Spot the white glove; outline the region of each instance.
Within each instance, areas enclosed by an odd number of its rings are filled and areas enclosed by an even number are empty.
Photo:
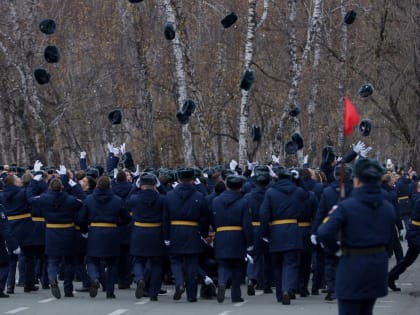
[[[42,169],[40,168],[44,165],[38,160],[36,160],[34,164],[33,170],[35,171],[33,172],[38,172]]]
[[[119,151],[120,152],[118,147],[113,147],[113,148],[111,152],[115,155],[113,156],[118,156],[119,155]]]
[[[170,246],[170,240],[164,240],[165,247],[166,246]]]
[[[88,233],[81,233],[81,236],[86,239],[88,238]]]
[[[161,185],[161,184],[158,178],[156,178],[156,188],[160,187]]]
[[[405,238],[406,232],[404,229],[401,229],[399,232],[399,237],[403,239]]]
[[[141,184],[140,182],[140,178],[139,177],[136,181],[136,184],[135,184],[137,188],[140,188]]]
[[[212,279],[210,277],[206,276],[205,275],[204,283],[207,285],[209,285],[214,283]]]
[[[334,254],[338,257],[341,257],[342,255],[342,250],[340,249]]]
[[[249,252],[253,250],[254,248],[254,246],[250,246],[248,247],[247,248],[247,252]]]
[[[352,145],[353,149],[353,150],[356,154],[360,154],[360,152],[365,148],[365,144],[361,141],[357,141],[359,142],[355,145],[354,144]]]
[[[132,172],[132,176],[134,177],[138,177],[140,174],[140,168],[138,164],[136,166],[136,171],[134,172]]]
[[[120,149],[121,154],[125,154],[126,152],[126,144],[124,143],[119,147],[119,151]]]
[[[41,180],[42,176],[42,174],[39,174],[34,176],[34,180],[39,181]]]
[[[264,242],[269,243],[269,240],[267,238],[263,237],[262,239]]]
[[[307,164],[308,162],[309,155],[305,155],[303,159],[303,164]]]
[[[386,168],[388,169],[392,169],[393,167],[392,160],[391,159],[387,159],[386,164]]]
[[[201,182],[197,177],[194,182],[194,184],[198,185],[202,183]]]
[[[172,188],[175,188],[179,183],[178,182],[174,182],[172,185]]]
[[[299,172],[296,170],[291,170],[291,174],[292,173],[294,179],[299,179]]]
[[[311,242],[313,245],[317,245],[317,240],[316,235],[312,234],[310,237]]]
[[[86,157],[86,153],[87,152],[84,151],[80,152],[80,157],[81,159],[85,159]]]
[[[17,255],[21,254],[21,249],[22,248],[18,247],[14,250],[13,249],[13,254]]]
[[[116,168],[114,168],[113,173],[113,178],[116,179],[118,173],[118,169]]]
[[[112,144],[111,143],[107,143],[108,150],[111,154],[113,152],[113,148],[114,148]]]
[[[340,162],[342,159],[342,157],[340,156],[336,158],[336,162]]]
[[[67,171],[65,166],[64,165],[60,165],[59,171],[58,169],[57,171],[59,175],[66,175],[66,171]]]
[[[272,155],[271,158],[272,158],[272,162],[278,164],[280,163],[280,162],[279,158],[274,155]]]
[[[77,185],[77,182],[76,182],[71,179],[70,178],[69,182],[68,182],[71,187],[73,187]]]
[[[251,264],[255,263],[254,262],[254,261],[251,255],[247,254],[245,260],[249,262]]]
[[[247,161],[247,165],[249,170],[252,171],[253,171],[255,167],[257,164],[257,162],[251,162]]]
[[[229,163],[230,170],[235,171],[236,168],[238,164],[238,162],[234,160],[230,160],[232,161]]]
[[[361,157],[366,158],[368,154],[372,149],[372,147],[368,146],[370,147],[365,148],[361,150],[360,155]]]
[[[273,178],[277,178],[277,176],[272,169],[272,167],[270,166],[268,166],[270,176]]]

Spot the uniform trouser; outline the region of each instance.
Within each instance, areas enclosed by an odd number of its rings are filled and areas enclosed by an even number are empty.
[[[76,273],[79,277],[82,283],[83,288],[89,288],[91,285],[91,281],[87,273],[85,261],[85,257],[81,255],[77,255],[76,257],[75,255],[75,275]]]
[[[178,255],[174,255],[170,257],[171,263],[171,267],[173,275],[175,279],[175,284],[177,287],[185,285],[186,288],[187,298],[191,298],[193,299],[197,297],[197,288],[198,284],[197,280],[198,272],[198,254],[182,254]]]
[[[149,269],[149,276],[150,280],[149,285],[149,293],[150,297],[155,298],[158,294],[161,286],[162,276],[162,257],[144,257],[135,256],[133,259],[133,268],[134,278],[136,282],[141,280],[145,281],[145,277],[146,269]]]
[[[312,290],[315,291],[319,290],[323,285],[324,275],[325,257],[323,249],[318,245],[314,251],[313,252],[313,271],[312,286]]]
[[[404,257],[403,251],[399,237],[396,231],[395,230],[394,234],[392,246],[391,248],[389,257],[391,257],[393,253],[398,264]]]
[[[327,291],[330,293],[335,293],[335,289],[336,271],[338,265],[339,257],[333,254],[327,253],[325,253],[325,273],[324,271],[326,286],[327,284]]]
[[[24,271],[25,275],[25,286],[30,287],[34,286],[35,284],[35,274],[36,262],[37,258],[42,257],[44,253],[44,246],[38,245],[32,245],[30,246],[23,246],[22,248],[22,252],[24,257],[25,263]]]
[[[87,257],[87,271],[91,281],[100,280],[101,268],[104,266],[101,264],[101,260],[105,262],[106,269],[105,274],[105,287],[107,295],[114,294],[114,285],[116,281],[118,272],[118,257]]]
[[[299,293],[303,293],[307,292],[308,288],[308,285],[310,277],[311,270],[312,252],[307,250],[305,251],[300,252],[299,259],[298,269],[299,271]]]
[[[276,290],[276,296],[279,301],[282,297],[282,292],[290,292],[297,289],[298,275],[297,263],[298,261],[298,251],[294,250],[289,251],[279,252],[272,253],[272,266],[274,275]]]
[[[373,314],[373,310],[376,299],[353,300],[343,300],[339,299],[338,301],[338,305],[339,315],[371,315]]]
[[[9,269],[9,265],[6,261],[6,263],[1,263],[0,266],[0,293],[4,291],[6,285],[6,281],[8,276]]]
[[[49,283],[47,271],[47,259],[45,255],[41,255],[43,256],[37,258],[36,260],[35,275],[37,279],[41,279],[40,280],[42,287],[47,287]]]
[[[56,282],[59,272],[60,268],[60,264],[62,263],[63,269],[64,282],[63,284],[65,293],[73,293],[74,268],[75,262],[74,256],[64,256],[64,258],[61,256],[48,256],[47,260],[48,264],[47,269],[50,282]]]
[[[131,261],[129,253],[129,244],[121,244],[120,247],[120,254],[118,262],[118,284],[121,285],[125,286],[126,285],[130,285],[132,281],[131,276]]]
[[[218,285],[226,285],[229,279],[231,279],[231,297],[232,301],[239,300],[241,297],[241,291],[240,286],[244,278],[244,274],[245,268],[243,259],[219,259],[218,262],[219,266],[218,267]]]
[[[406,254],[402,260],[395,266],[390,270],[389,275],[389,279],[390,281],[394,281],[398,279],[401,274],[411,265],[412,265],[419,255],[419,252],[417,248],[412,247],[408,247]]]
[[[19,256],[14,254],[9,254],[9,267],[7,281],[7,286],[9,289],[13,289],[15,288],[16,280],[16,271],[17,265],[19,258]],[[21,277],[20,273],[19,276]]]

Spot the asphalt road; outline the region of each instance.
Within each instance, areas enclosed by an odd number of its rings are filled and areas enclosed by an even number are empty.
[[[261,294],[261,291],[257,291],[257,295],[250,297],[246,296],[246,287],[242,289],[245,302],[232,304],[229,298],[231,292],[227,291],[225,303],[220,304],[215,300],[200,300],[196,303],[187,302],[184,295],[182,301],[173,301],[172,296],[174,290],[172,286],[165,287],[168,291],[168,295],[159,296],[159,302],[151,302],[148,298],[134,299],[134,285],[132,290],[116,290],[117,299],[107,300],[104,292],[99,292],[95,300],[89,297],[88,293],[75,293],[75,298],[67,298],[63,297],[59,300],[54,299],[49,290],[42,290],[28,294],[23,293],[23,288],[16,288],[16,293],[9,298],[0,299],[0,314],[37,315],[35,314],[50,315],[85,314],[105,315],[138,314],[167,314],[176,315],[180,314],[219,315],[236,314],[255,315],[266,314],[299,315],[303,314],[322,315],[337,314],[337,304],[333,302],[324,302],[324,295],[293,299],[291,305],[285,306],[277,302],[274,294]],[[415,297],[416,293],[420,296],[420,259],[400,277],[396,284],[402,288],[402,292],[389,292],[388,296],[378,300],[376,304],[374,314],[379,315],[397,314],[406,315],[420,315],[420,297]],[[81,283],[75,283],[75,287],[79,287]],[[389,265],[394,266],[393,258]]]

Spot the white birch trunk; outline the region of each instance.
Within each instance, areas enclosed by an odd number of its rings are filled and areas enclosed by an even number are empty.
[[[178,108],[181,109],[184,102],[187,98],[187,90],[185,70],[183,55],[183,53],[180,40],[178,36],[176,36],[172,41],[173,52],[175,57],[175,72],[177,92],[177,98]],[[184,164],[187,166],[193,166],[192,141],[191,129],[189,124],[184,124],[186,125],[182,125],[183,153],[184,159]],[[163,6],[167,17],[167,21],[172,23],[176,26],[175,15],[173,5],[170,0],[163,0]]]
[[[239,135],[238,139],[239,145],[239,165],[244,168],[247,164],[248,139],[249,129],[248,125],[249,109],[249,91],[241,90],[240,116],[239,129]],[[247,38],[245,47],[244,62],[244,69],[248,69],[250,66],[253,58],[254,50],[254,40],[256,28],[256,16],[255,18],[257,0],[249,0],[248,13],[248,19]]]

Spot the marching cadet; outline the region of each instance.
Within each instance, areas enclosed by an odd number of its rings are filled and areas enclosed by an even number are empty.
[[[336,294],[338,301],[338,310],[340,315],[368,315],[372,313],[376,299],[387,295],[387,280],[388,262],[387,247],[391,246],[394,226],[396,221],[395,211],[388,201],[384,200],[380,185],[383,169],[379,162],[361,158],[354,167],[354,189],[349,197],[338,204],[317,231],[318,240],[332,252],[337,252],[341,248],[341,255],[337,269],[336,282]],[[341,234],[340,247],[337,242],[337,232]]]
[[[126,224],[131,221],[131,217],[125,207],[122,199],[114,194],[111,189],[111,179],[105,175],[98,178],[96,187],[92,194],[86,197],[83,202],[83,206],[80,212],[81,229],[83,230],[89,224],[88,235],[87,254],[87,266],[88,274],[92,281],[91,287],[89,293],[92,298],[96,297],[99,287],[99,273],[101,265],[101,261],[104,261],[107,267],[106,274],[106,282],[105,286],[107,298],[115,298],[114,289],[114,284],[116,280],[118,264],[118,259],[120,252],[120,236],[118,224]]]
[[[232,283],[231,292],[231,299],[233,303],[244,301],[241,295],[241,291],[240,286],[244,278],[245,259],[248,251],[252,250],[252,242],[253,234],[251,221],[252,219],[251,214],[240,191],[245,180],[244,176],[231,175],[226,178],[226,184],[227,190],[213,200],[214,227],[216,228],[216,232],[214,244],[215,256],[219,264],[218,271],[218,281],[217,300],[220,304],[224,301],[227,281],[231,278]]]
[[[150,266],[150,278],[149,295],[151,301],[157,301],[162,279],[162,269],[163,257],[166,253],[166,249],[164,243],[162,228],[162,222],[164,206],[164,196],[159,193],[156,188],[157,180],[156,176],[150,173],[143,173],[136,182],[137,190],[129,196],[126,202],[128,208],[132,215],[134,221],[131,235],[130,250],[130,254],[133,258],[133,270],[136,287],[135,295],[138,300],[143,296],[145,287],[145,272],[148,262]]]
[[[12,235],[8,225],[8,221],[2,204],[0,204],[0,298],[6,298],[10,296],[4,293],[7,278],[9,270],[9,256],[8,252],[11,252],[17,256],[20,252],[20,248],[16,239]]]
[[[202,251],[201,237],[205,238],[208,234],[209,224],[209,212],[203,194],[197,191],[194,182],[194,170],[191,168],[182,168],[177,170],[179,184],[172,190],[167,193],[165,200],[164,223],[164,237],[165,243],[169,248],[171,267],[175,280],[175,291],[173,299],[179,301],[186,288],[187,298],[189,302],[197,302],[197,280],[199,259],[199,255]]]
[[[253,243],[254,247],[252,252],[253,262],[248,261],[247,270],[247,276],[248,280],[247,287],[247,294],[251,296],[255,295],[255,287],[258,283],[259,287],[263,288],[264,293],[272,293],[270,271],[271,267],[270,262],[270,258],[268,248],[268,244],[262,240],[260,224],[260,207],[263,201],[264,196],[271,179],[268,167],[266,166],[256,166],[253,171],[252,181],[255,186],[244,197],[247,208],[251,211],[253,231]]]
[[[62,296],[58,286],[57,277],[59,270],[59,266],[62,261],[64,262],[64,289],[66,297],[73,297],[74,259],[76,247],[74,241],[77,235],[75,227],[75,222],[77,222],[77,215],[79,210],[82,205],[81,201],[63,191],[64,187],[59,178],[53,178],[49,184],[49,190],[39,196],[34,197],[32,203],[34,207],[42,209],[42,217],[44,218],[46,226],[45,237],[45,253],[47,256],[47,269],[52,295],[58,299]],[[60,166],[61,174],[66,172],[64,166]],[[36,178],[31,184],[37,185]]]
[[[298,187],[291,181],[292,173],[288,169],[276,166],[273,170],[278,179],[267,189],[260,211],[260,216],[262,232],[262,237],[269,242],[269,248],[272,258],[272,266],[275,280],[277,301],[285,305],[290,305],[290,299],[294,297],[298,281],[298,254],[302,247],[302,240],[297,220],[299,212],[303,205],[303,201],[306,196],[302,188]]]

